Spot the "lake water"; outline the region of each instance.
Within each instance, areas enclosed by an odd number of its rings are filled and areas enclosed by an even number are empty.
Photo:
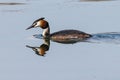
[[[120,24],[120,1],[87,1],[81,0],[83,1],[77,0],[54,0],[50,1],[46,0],[5,0],[0,1],[0,19],[1,23],[0,36],[0,42],[1,46],[0,53],[0,80],[56,80],[120,80]],[[33,29],[26,31],[25,29],[31,25],[33,21],[43,16],[50,24],[51,33],[57,31],[65,29],[75,29],[83,31],[94,35],[94,37],[90,39],[90,42],[81,42],[74,44],[62,44],[51,41],[49,51],[47,51],[44,57],[36,55],[34,51],[26,47],[26,45],[34,46],[38,47],[43,43],[43,39],[36,39],[31,36],[37,34],[41,34],[42,30],[38,28]],[[114,35],[113,33],[111,36],[111,32],[117,33]]]

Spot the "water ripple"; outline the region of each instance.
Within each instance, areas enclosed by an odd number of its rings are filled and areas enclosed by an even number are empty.
[[[15,2],[0,2],[0,5],[25,5],[25,3],[21,3]]]
[[[94,36],[87,41],[94,42],[100,42],[111,43],[120,44],[120,32],[106,32],[108,33],[103,33],[91,34]]]

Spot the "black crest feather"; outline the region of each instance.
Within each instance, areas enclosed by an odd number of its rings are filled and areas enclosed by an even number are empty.
[[[46,18],[42,17],[38,19],[33,22],[34,23],[39,22],[37,21],[42,20]]]

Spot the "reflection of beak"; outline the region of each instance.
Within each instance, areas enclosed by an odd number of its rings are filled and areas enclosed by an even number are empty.
[[[32,25],[25,30],[27,30],[35,27]]]
[[[30,48],[34,51],[35,51],[36,54],[42,56],[43,56],[47,53],[45,52],[49,50],[49,45],[43,44],[39,47],[34,47],[27,45],[25,46],[29,48]]]
[[[43,49],[45,48],[39,47],[34,47],[27,45],[25,46],[29,48],[30,48],[34,51],[35,51],[36,54],[42,56],[43,56],[47,53],[44,53],[47,51]]]
[[[32,49],[33,49],[35,48],[28,45],[25,46]]]

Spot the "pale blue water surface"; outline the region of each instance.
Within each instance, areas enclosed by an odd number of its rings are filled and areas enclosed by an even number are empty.
[[[120,29],[120,1],[98,1],[100,2],[94,1],[90,2],[90,1],[86,2],[77,0],[8,0],[4,0],[0,2],[8,4],[0,4],[0,19],[1,23],[0,36],[0,42],[1,46],[0,51],[0,80],[120,80],[120,39],[119,35]],[[92,42],[81,42],[74,44],[63,44],[51,42],[49,51],[47,53],[44,57],[36,55],[32,50],[26,47],[26,45],[39,46],[43,43],[43,39],[36,39],[31,36],[37,34],[41,34],[42,30],[38,28],[26,31],[25,29],[32,24],[32,22],[40,17],[44,17],[48,20],[50,24],[51,32],[53,32],[65,29],[75,29],[83,31],[94,35],[95,36],[89,40]],[[115,35],[115,37],[113,33],[111,39],[111,32],[119,33]],[[9,4],[10,2],[15,3],[25,3],[23,4]],[[107,34],[107,40],[105,38]],[[109,36],[110,33],[110,38]]]

